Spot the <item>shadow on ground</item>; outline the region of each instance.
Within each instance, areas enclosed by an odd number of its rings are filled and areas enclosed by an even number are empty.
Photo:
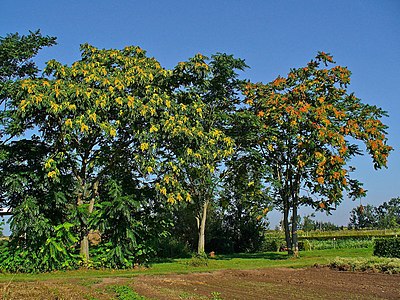
[[[287,253],[271,252],[265,252],[263,253],[238,253],[226,255],[217,255],[215,259],[218,260],[228,260],[236,258],[245,259],[259,259],[280,260],[284,260],[290,257],[288,255]]]

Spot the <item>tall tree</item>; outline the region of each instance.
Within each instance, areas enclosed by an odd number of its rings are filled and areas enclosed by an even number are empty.
[[[158,115],[164,106],[165,96],[159,87],[167,73],[155,59],[146,57],[145,52],[138,47],[127,47],[122,50],[101,50],[86,44],[82,48],[82,59],[68,66],[53,60],[47,63],[46,72],[49,78],[27,79],[20,82],[20,91],[12,103],[19,109],[13,114],[13,122],[9,128],[10,132],[22,133],[29,129],[39,131],[39,139],[49,150],[42,165],[48,179],[60,182],[66,176],[71,177],[74,184],[74,192],[68,197],[74,197],[71,201],[74,213],[69,214],[73,223],[77,224],[80,241],[80,253],[85,263],[89,260],[89,247],[88,236],[90,229],[90,220],[96,203],[98,203],[100,190],[107,190],[107,181],[114,170],[122,169],[134,178],[143,180],[151,174],[156,165],[156,161],[152,155],[155,148],[154,135],[160,127]],[[114,199],[120,199],[120,194],[114,193]]]
[[[171,158],[169,162],[169,175],[165,177],[160,192],[167,196],[170,202],[183,200],[192,201],[197,205],[198,253],[204,252],[206,222],[208,209],[211,202],[215,200],[222,170],[223,162],[233,153],[234,141],[227,133],[231,124],[230,120],[239,102],[239,86],[241,82],[238,78],[237,70],[243,70],[246,66],[243,60],[237,59],[230,55],[220,54],[212,56],[211,60],[199,54],[185,62],[179,63],[173,71],[170,81],[173,105],[171,109],[175,109],[169,117],[168,125],[164,128],[166,145]]]
[[[286,78],[280,76],[268,84],[248,84],[245,89],[246,98],[245,102],[251,115],[243,132],[250,131],[254,133],[252,147],[263,160],[264,164],[268,167],[267,178],[274,194],[275,204],[283,213],[284,226],[287,246],[290,252],[298,254],[297,225],[298,207],[305,205],[311,206],[316,209],[329,211],[335,208],[342,200],[344,191],[348,191],[350,198],[357,198],[366,194],[359,181],[350,177],[351,168],[347,164],[351,158],[362,153],[358,146],[358,142],[364,143],[376,169],[386,166],[388,155],[392,148],[386,144],[385,126],[380,119],[387,114],[380,108],[363,103],[352,93],[347,93],[347,87],[350,82],[350,70],[340,66],[326,67],[334,62],[331,56],[322,51],[303,68],[292,69]]]

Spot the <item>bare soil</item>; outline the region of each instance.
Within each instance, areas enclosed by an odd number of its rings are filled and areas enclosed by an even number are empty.
[[[392,275],[376,273],[343,272],[322,268],[291,269],[287,268],[267,268],[269,269],[246,270],[225,270],[207,273],[176,274],[164,275],[141,275],[129,278],[110,277],[106,278],[74,279],[58,279],[42,281],[16,282],[0,282],[1,299],[117,299],[111,287],[117,285],[126,285],[138,293],[150,299],[223,299],[227,300],[242,299],[250,300],[269,299],[400,299],[400,275]]]

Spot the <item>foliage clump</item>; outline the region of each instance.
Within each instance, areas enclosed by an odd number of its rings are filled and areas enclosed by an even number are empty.
[[[374,255],[376,256],[383,257],[400,258],[400,238],[396,237],[398,238],[388,238],[376,239],[374,243]]]
[[[400,274],[400,259],[394,258],[380,258],[374,257],[372,258],[337,258],[333,260],[333,261],[329,263],[329,267],[336,270],[345,271],[365,271],[378,272],[392,274]]]
[[[206,253],[196,253],[192,255],[192,257],[187,263],[189,266],[196,267],[208,266],[208,257]]]

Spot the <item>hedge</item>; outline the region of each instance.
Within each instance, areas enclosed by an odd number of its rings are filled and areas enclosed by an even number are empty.
[[[389,238],[375,239],[374,246],[374,256],[385,257],[400,258],[400,238],[396,237],[397,238]]]

